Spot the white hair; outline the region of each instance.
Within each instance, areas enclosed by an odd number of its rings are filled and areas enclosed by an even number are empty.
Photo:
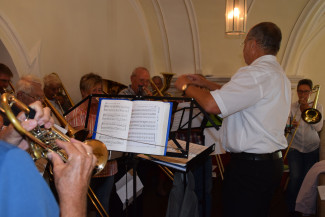
[[[42,83],[41,78],[40,80],[37,76],[30,74],[29,74],[21,77],[19,81],[17,83],[16,88],[16,92],[24,92],[28,94],[31,94],[36,86],[40,86],[42,90]]]
[[[49,86],[49,84],[54,84],[61,85],[61,82],[57,75],[53,73],[47,75],[43,78],[44,86]]]

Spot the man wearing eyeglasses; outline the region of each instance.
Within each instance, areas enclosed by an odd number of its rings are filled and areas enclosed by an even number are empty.
[[[263,22],[252,27],[245,38],[243,52],[244,60],[247,65],[238,70],[228,83],[222,86],[196,75],[185,75],[179,76],[174,86],[188,96],[193,98],[210,114],[220,114],[223,118],[223,146],[231,154],[231,159],[225,170],[222,199],[224,217],[269,217],[270,202],[274,192],[280,183],[283,170],[283,162],[281,150],[288,146],[284,134],[285,124],[290,111],[291,95],[291,85],[282,68],[277,61],[276,56],[279,50],[282,37],[281,31],[278,26],[270,22]],[[210,90],[210,92],[202,89],[196,86],[203,87]]]
[[[323,119],[319,122],[315,124],[311,124],[307,123],[301,119],[302,112],[309,108],[313,107],[313,102],[308,100],[312,94],[313,82],[309,79],[303,79],[298,82],[297,89],[298,101],[294,102],[291,106],[291,112],[289,117],[292,121],[293,129],[297,128],[296,132],[292,131],[288,138],[288,144],[292,140],[291,146],[288,155],[288,161],[290,172],[290,176],[288,185],[287,190],[287,203],[289,212],[293,214],[295,210],[296,199],[304,178],[309,170],[315,163],[319,161],[319,153],[320,139],[318,133],[323,127]],[[317,103],[316,109],[321,113],[323,113],[323,108],[321,104]]]

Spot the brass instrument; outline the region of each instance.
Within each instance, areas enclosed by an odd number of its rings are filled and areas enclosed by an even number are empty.
[[[301,117],[305,122],[311,124],[315,124],[319,122],[322,118],[322,114],[316,109],[318,101],[320,89],[320,85],[315,85],[313,89],[313,91],[315,91],[316,92],[315,97],[312,108],[309,108],[302,112]]]
[[[162,74],[164,79],[163,83],[163,87],[160,89],[158,88],[152,80],[151,78],[150,81],[150,82],[153,86],[156,92],[156,93],[152,94],[155,96],[164,96],[165,92],[170,88],[170,86],[172,78],[175,74],[173,73],[162,72],[161,74]],[[167,93],[167,94],[167,95],[171,96],[171,94]]]
[[[65,141],[70,141],[70,138],[64,134],[54,127],[48,129],[44,129],[40,127],[36,127],[35,129],[30,132],[24,129],[21,125],[19,121],[13,113],[11,109],[12,104],[14,103],[29,116],[35,115],[35,111],[31,109],[12,95],[7,93],[3,93],[1,97],[1,106],[5,112],[8,118],[19,133],[26,136],[30,139],[30,144],[34,160],[41,158],[47,158],[47,154],[49,151],[53,151],[57,153],[65,163],[68,157],[65,152],[60,149],[55,145],[55,140],[58,139]],[[105,145],[101,142],[97,140],[87,140],[83,142],[92,147],[93,153],[96,157],[97,161],[95,169],[95,174],[98,174],[105,166],[107,162],[108,158],[108,153]],[[89,186],[89,189],[92,195],[97,201],[106,215],[108,215]],[[89,197],[102,217],[102,214],[91,197],[92,196],[88,193]],[[72,134],[77,134],[77,132],[71,129],[69,133]],[[46,102],[50,104],[50,103],[46,98]]]
[[[119,83],[118,82],[106,79],[102,79],[102,90],[104,94],[111,95],[118,95],[119,92],[124,89],[128,87],[127,86],[123,84]]]
[[[9,81],[9,87],[11,88],[6,87],[8,88],[3,88],[2,93],[7,93],[14,94],[15,93],[15,89],[11,81]]]
[[[67,132],[68,136],[73,137],[77,139],[82,141],[86,139],[88,135],[89,131],[89,130],[85,129],[77,130],[72,127],[65,119],[55,108],[47,98],[45,96],[44,101],[45,105],[49,107],[60,123],[60,124],[66,128],[67,128]],[[105,161],[105,164],[103,164],[101,170],[104,168],[106,163],[108,159],[108,153],[105,145],[101,142],[97,140],[91,140],[101,143],[102,145],[98,148],[93,147],[93,152],[96,156],[98,160],[101,158],[101,161]],[[108,215],[100,202],[94,193],[90,186],[89,187],[90,193],[87,194],[89,198],[100,215],[103,217],[102,210],[106,217]],[[104,151],[104,156],[100,156],[102,152],[103,153]],[[101,149],[105,148],[105,151]],[[88,141],[90,140],[85,140]],[[101,171],[97,172],[98,173]],[[97,202],[98,204],[95,203]]]
[[[51,74],[53,74],[58,77],[58,78],[61,82],[62,89],[64,93],[61,94],[67,96],[68,99],[71,105],[72,108],[74,105],[74,104],[68,92],[64,86],[63,83],[60,78],[58,74],[54,72]],[[63,106],[59,104],[61,107]]]
[[[311,124],[315,124],[319,122],[322,118],[322,114],[316,109],[318,101],[320,88],[320,85],[315,85],[312,90],[312,91],[316,93],[315,96],[312,108],[309,108],[305,110],[301,113],[301,119],[299,120],[291,139],[289,143],[283,159],[286,159],[288,152],[292,144],[294,138],[296,134],[298,128],[300,124],[300,120],[302,119],[303,120],[307,123]],[[286,135],[286,139],[288,137],[289,133]],[[298,110],[300,107],[299,105],[299,107]],[[294,118],[295,120],[295,117]]]
[[[8,118],[20,134],[25,135],[30,139],[33,144],[30,145],[37,147],[33,151],[37,160],[37,156],[46,157],[47,153],[49,149],[58,153],[62,157],[67,157],[58,150],[52,142],[56,139],[60,139],[64,141],[70,141],[70,138],[64,134],[54,127],[47,129],[43,129],[39,126],[37,129],[30,132],[25,130],[21,125],[19,121],[13,113],[10,106],[14,103],[27,114],[31,114],[31,109],[12,95],[7,93],[3,93],[1,97],[1,105],[5,112]],[[83,142],[85,143],[93,148],[93,154],[97,157],[98,161],[96,164],[96,173],[99,173],[104,167],[107,161],[108,155],[106,147],[103,143],[97,140],[87,140]],[[63,158],[64,162],[67,160]]]

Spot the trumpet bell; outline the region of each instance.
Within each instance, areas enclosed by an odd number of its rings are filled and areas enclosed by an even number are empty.
[[[321,121],[319,120],[322,120],[322,115],[318,110],[313,108],[309,108],[304,111],[303,112],[301,116],[304,121],[310,124],[315,124]]]
[[[101,142],[97,140],[95,140],[91,139],[93,140],[88,140],[84,141],[84,143],[92,147],[93,151],[93,154],[97,157],[97,161],[95,171],[96,169],[95,174],[98,174],[105,166],[107,162],[108,156],[108,152],[106,146]]]

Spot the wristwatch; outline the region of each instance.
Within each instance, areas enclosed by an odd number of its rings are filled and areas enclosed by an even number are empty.
[[[182,96],[186,95],[185,94],[185,92],[187,89],[191,84],[184,84],[181,89],[182,89],[182,93],[183,91]]]

